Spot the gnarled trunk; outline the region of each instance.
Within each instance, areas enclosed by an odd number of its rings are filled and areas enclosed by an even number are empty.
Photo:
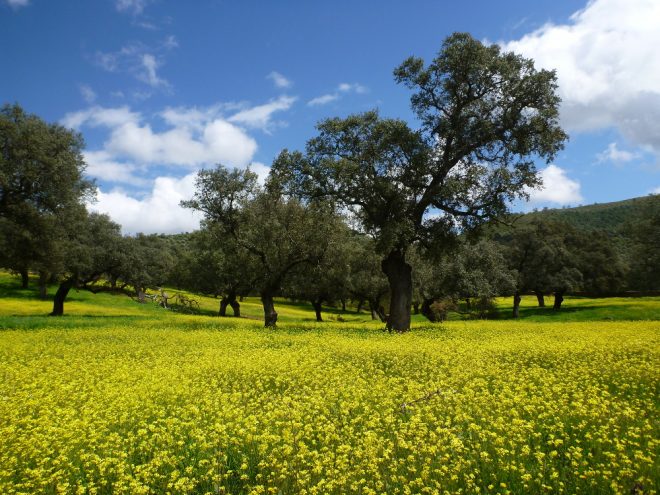
[[[235,317],[239,317],[241,316],[240,309],[240,303],[236,300],[235,296],[234,299],[233,299],[229,301],[229,305],[231,306],[234,316]]]
[[[222,317],[226,317],[226,309],[229,304],[229,302],[225,296],[222,296],[221,301],[220,299],[219,310],[218,315]]]
[[[264,290],[261,295],[261,299],[264,312],[264,317],[265,327],[275,327],[277,322],[278,315],[276,311],[275,312],[273,297],[274,291]]]
[[[54,297],[53,308],[52,313],[51,311],[50,316],[63,316],[63,308],[64,302],[71,288],[73,288],[75,284],[75,278],[70,278],[61,282],[56,293]]]
[[[540,291],[535,291],[535,294],[537,298],[539,308],[540,307],[545,307],[545,305],[544,294]]]
[[[322,315],[322,302],[320,299],[313,301],[311,301],[315,312],[317,322],[323,322]]]
[[[39,274],[39,298],[43,300],[47,299],[47,282],[49,277],[48,273],[44,271],[40,271]]]
[[[226,317],[227,306],[231,307],[233,312],[234,317],[240,317],[240,304],[237,300],[237,296],[235,292],[230,292],[226,295],[223,295],[220,301],[219,316]]]
[[[405,332],[410,329],[412,296],[413,289],[412,282],[412,269],[405,259],[405,253],[399,250],[393,250],[381,263],[382,270],[388,279],[390,290],[390,313],[387,319],[386,327],[390,331]]]
[[[514,294],[513,305],[513,318],[518,318],[519,316],[519,308],[521,300],[521,298],[520,294],[517,290]]]
[[[362,307],[364,302],[361,298],[358,302],[356,311],[359,313],[362,311]]]
[[[27,268],[21,268],[19,271],[21,279],[21,288],[23,289],[27,289],[29,285],[29,274]]]
[[[561,305],[564,299],[563,296],[564,291],[555,291],[554,295],[554,299],[553,310],[558,311],[561,309]]]

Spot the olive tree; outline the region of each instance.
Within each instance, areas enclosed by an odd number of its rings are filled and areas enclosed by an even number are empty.
[[[365,230],[374,236],[390,289],[388,329],[402,332],[409,330],[413,286],[411,269],[405,254],[414,242],[439,242],[505,213],[512,199],[528,196],[529,189],[541,183],[534,164],[539,160],[550,161],[562,147],[566,137],[558,122],[559,98],[556,93],[556,77],[553,71],[535,69],[533,61],[513,53],[503,52],[498,45],[487,46],[464,33],[457,33],[446,38],[436,58],[427,66],[421,58],[411,57],[394,70],[395,79],[412,90],[411,105],[421,122],[421,130],[413,130],[402,120],[380,118],[376,111],[323,121],[317,126],[318,136],[308,141],[305,153],[283,151],[273,165],[275,174],[297,194],[309,200],[329,197],[353,211]]]
[[[332,235],[331,222],[326,221],[332,209],[324,204],[304,205],[295,199],[283,196],[277,187],[264,189],[257,183],[257,175],[249,170],[228,169],[220,165],[215,170],[203,170],[198,173],[194,197],[190,200],[182,202],[183,206],[204,212],[205,221],[221,230],[223,235],[230,236],[239,246],[247,251],[256,267],[254,276],[255,288],[259,290],[263,307],[265,327],[276,326],[278,316],[274,304],[274,297],[279,294],[287,276],[296,268],[305,264],[317,264],[324,254],[328,238]]]

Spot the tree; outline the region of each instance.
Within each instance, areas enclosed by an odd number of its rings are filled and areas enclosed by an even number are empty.
[[[423,298],[422,312],[429,320],[434,321],[434,316],[431,307],[434,301],[444,298],[450,298],[454,300],[465,299],[468,312],[473,310],[472,301],[477,300],[477,311],[482,302],[491,304],[494,297],[511,293],[515,285],[515,274],[507,265],[502,248],[493,241],[483,239],[473,242],[467,239],[461,239],[453,249],[435,261],[421,253],[414,257],[413,269],[419,280],[419,291]]]
[[[218,316],[227,316],[227,307],[231,307],[235,317],[240,317],[240,303],[237,297],[248,294],[256,282],[255,277],[256,270],[249,252],[241,247],[231,236],[225,234],[225,230],[212,223],[207,222],[200,230],[190,234],[186,243],[186,249],[179,254],[178,265],[178,286],[194,291],[221,297],[218,312]]]
[[[322,256],[316,264],[305,264],[294,270],[285,287],[284,294],[295,299],[309,301],[314,309],[317,322],[322,322],[322,307],[324,303],[331,304],[337,301],[345,300],[349,296],[350,284],[350,241],[351,233],[341,217],[335,215],[331,215],[324,219],[332,234],[325,242],[325,249]]]
[[[380,258],[375,251],[375,241],[369,236],[358,234],[354,234],[347,245],[349,252],[350,278],[350,291],[351,297],[359,301],[359,306],[364,300],[368,303],[372,320],[379,319],[384,322],[386,317],[381,301],[388,292],[388,282],[382,271],[380,264]]]
[[[82,155],[83,141],[81,135],[56,124],[48,124],[37,116],[25,113],[19,105],[4,105],[0,110],[0,244],[6,246],[0,259],[2,266],[21,272],[23,286],[27,285],[28,269],[35,268],[43,272],[51,269],[50,253],[54,250],[67,211],[78,207],[93,197],[94,185],[83,177],[85,165]]]
[[[257,184],[257,175],[248,170],[230,170],[219,165],[215,170],[203,170],[198,173],[195,194],[191,200],[182,202],[183,206],[204,212],[207,222],[233,238],[237,245],[246,250],[257,268],[255,275],[255,288],[259,289],[264,312],[265,327],[276,327],[278,315],[274,306],[274,298],[281,290],[287,276],[296,268],[304,264],[316,264],[323,256],[328,238],[332,235],[331,222],[326,221],[332,209],[325,204],[317,204],[306,207],[293,198],[284,197],[275,185],[266,190]]]
[[[527,196],[528,190],[540,183],[534,164],[537,159],[551,160],[563,146],[566,135],[558,125],[558,98],[554,71],[535,70],[532,60],[510,53],[502,53],[497,45],[485,46],[467,34],[457,33],[446,39],[437,57],[426,68],[422,59],[411,57],[394,71],[395,79],[413,90],[412,107],[423,124],[420,131],[412,131],[404,121],[380,118],[376,112],[325,120],[317,126],[320,135],[307,143],[306,154],[282,152],[274,164],[274,174],[294,192],[309,200],[328,197],[353,210],[365,230],[376,237],[382,269],[388,279],[390,290],[390,313],[386,324],[389,330],[406,331],[410,326],[410,309],[413,290],[411,268],[406,259],[406,251],[416,240],[428,245],[439,242],[505,213],[510,200]]]
[[[122,249],[122,239],[120,231],[120,226],[110,220],[108,216],[94,213],[88,213],[83,207],[68,217],[67,228],[58,244],[57,256],[59,264],[57,271],[62,278],[54,298],[51,316],[62,316],[64,312],[64,303],[69,293],[72,288],[88,290],[93,292],[108,291],[117,291],[116,288],[95,284],[103,281],[103,278],[117,272],[121,266],[124,253]]]
[[[532,290],[536,294],[540,305],[544,294],[553,293],[555,297],[553,309],[560,310],[564,295],[568,291],[579,288],[582,281],[582,274],[580,270],[580,258],[575,249],[574,240],[578,233],[570,225],[560,222],[535,219],[530,222],[521,225],[507,233],[496,234],[495,238],[505,244],[510,268],[517,272],[515,287],[513,317],[518,318],[522,293]]]

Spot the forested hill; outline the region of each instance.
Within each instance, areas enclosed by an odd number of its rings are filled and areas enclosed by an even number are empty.
[[[570,208],[552,209],[546,209],[525,214],[521,221],[530,220],[535,218],[552,219],[568,223],[581,230],[604,230],[611,233],[620,233],[624,226],[647,216],[652,208],[652,203],[660,201],[660,195],[653,195],[614,202],[595,204]]]

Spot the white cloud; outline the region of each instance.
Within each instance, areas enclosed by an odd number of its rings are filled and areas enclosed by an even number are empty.
[[[357,83],[342,83],[338,86],[338,90],[342,92],[354,92],[358,94],[364,94],[368,92],[368,88],[364,86]]]
[[[169,83],[165,80],[159,77],[157,73],[157,70],[160,65],[153,54],[147,53],[142,55],[141,60],[143,71],[138,73],[138,78],[152,87],[169,87]]]
[[[115,5],[119,12],[127,12],[133,15],[137,15],[141,14],[148,3],[150,3],[150,0],[116,0]]]
[[[143,199],[138,199],[118,189],[106,193],[98,190],[97,201],[89,206],[90,211],[106,213],[115,221],[121,225],[124,233],[131,234],[139,232],[148,233],[171,233],[196,230],[202,217],[201,213],[180,207],[178,202],[192,198],[195,190],[195,173],[191,173],[179,179],[170,177],[158,177],[154,182],[151,190]]]
[[[135,168],[126,164],[136,164],[145,169],[156,166],[182,167],[188,170],[218,163],[241,167],[246,166],[251,160],[257,148],[255,140],[239,127],[210,110],[180,109],[168,109],[159,115],[169,127],[162,131],[154,131],[151,125],[145,122],[141,114],[131,111],[129,107],[107,108],[95,106],[82,111],[68,114],[60,121],[63,125],[77,129],[84,126],[108,128],[109,134],[101,149],[87,152],[95,160],[89,173],[101,179],[127,182]]]
[[[292,86],[292,82],[280,73],[274,71],[267,75],[267,79],[271,79],[277,88],[281,88],[284,89],[288,88]]]
[[[79,88],[81,95],[86,102],[90,104],[94,102],[96,99],[97,95],[89,85],[81,84]]]
[[[650,194],[660,194],[660,186],[657,187],[650,191]]]
[[[260,162],[253,162],[249,165],[249,169],[253,172],[257,174],[259,183],[262,185],[265,184],[267,178],[270,172],[271,168]]]
[[[136,176],[137,167],[133,164],[115,160],[108,151],[85,151],[83,155],[87,166],[86,173],[92,177],[107,181],[119,183],[125,183],[137,186],[145,186],[149,184],[147,180]]]
[[[657,48],[660,44],[660,3],[656,0],[591,0],[585,8],[573,14],[567,24],[548,24],[517,40],[502,44],[504,48],[534,59],[538,67],[558,70],[559,94],[562,98],[561,117],[563,125],[570,130],[586,131],[610,127],[615,127],[632,142],[660,154],[660,59],[657,55]]]
[[[616,142],[611,142],[605,150],[597,155],[598,162],[603,162],[607,161],[612,162],[618,164],[629,162],[635,159],[640,158],[640,153],[623,150],[619,150]]]
[[[136,112],[132,112],[128,106],[124,106],[115,108],[106,108],[99,106],[94,106],[84,110],[76,112],[67,113],[60,122],[64,126],[75,129],[79,129],[83,125],[88,125],[92,127],[104,126],[105,127],[116,127],[128,123],[134,123],[141,120],[141,115]]]
[[[316,97],[311,100],[306,104],[309,106],[319,106],[324,105],[339,99],[339,95],[335,93],[333,94],[327,94]]]
[[[342,98],[343,94],[353,93],[360,94],[364,94],[368,92],[368,88],[358,83],[340,83],[335,92],[322,95],[312,99],[307,102],[307,106],[322,106]]]
[[[242,124],[248,127],[258,128],[268,132],[272,127],[272,123],[271,118],[273,113],[280,111],[284,111],[289,109],[297,99],[296,97],[282,96],[265,104],[256,106],[242,110],[228,118],[228,122]]]
[[[553,164],[551,164],[539,172],[543,182],[542,189],[530,189],[527,191],[530,195],[530,203],[552,203],[560,205],[565,205],[578,203],[583,200],[580,190],[580,182],[571,179],[566,175],[566,171]]]
[[[6,0],[6,2],[11,8],[15,9],[19,9],[19,8],[28,6],[30,2],[30,0]]]
[[[97,51],[93,58],[93,62],[107,72],[127,73],[133,75],[136,79],[152,87],[167,90],[171,89],[171,84],[158,74],[158,69],[164,65],[164,59],[167,52],[179,46],[176,37],[170,35],[156,45],[151,47],[139,42],[126,44],[117,51],[111,52],[105,52]]]

